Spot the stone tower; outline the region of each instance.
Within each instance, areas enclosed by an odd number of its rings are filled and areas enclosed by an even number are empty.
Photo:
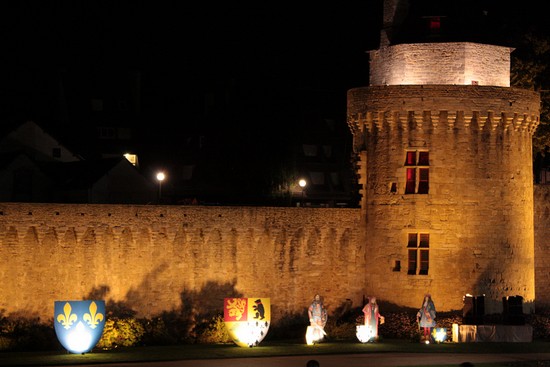
[[[370,86],[348,90],[347,119],[353,135],[361,197],[361,212],[367,228],[366,244],[365,293],[402,306],[419,307],[425,293],[431,293],[439,311],[462,309],[464,295],[484,296],[486,313],[502,312],[503,297],[522,296],[524,312],[533,311],[535,298],[534,261],[534,218],[532,152],[532,136],[539,122],[540,96],[535,91],[510,88],[510,55],[513,50],[508,47],[472,42],[417,42],[401,43],[391,40],[398,26],[390,22],[391,13],[403,15],[397,10],[409,8],[403,1],[391,0],[384,3],[384,26],[379,49],[370,51]],[[441,17],[434,17],[427,22],[437,31]]]

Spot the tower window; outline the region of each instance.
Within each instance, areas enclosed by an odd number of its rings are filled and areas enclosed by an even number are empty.
[[[432,34],[437,34],[440,32],[441,24],[441,18],[438,16],[434,16],[429,18],[429,27]]]
[[[391,269],[395,272],[399,272],[401,269],[401,264],[400,260],[395,260],[393,269]]]
[[[406,159],[405,163],[406,169],[406,181],[405,194],[428,194],[429,190],[429,152],[425,151],[408,151],[406,154]]]
[[[429,268],[429,234],[425,233],[408,233],[408,242],[407,246],[408,254],[408,275],[427,275]]]

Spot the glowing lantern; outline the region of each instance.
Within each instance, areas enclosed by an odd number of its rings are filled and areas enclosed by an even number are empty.
[[[375,336],[370,326],[368,325],[357,325],[356,328],[356,335],[358,339],[361,343],[366,343],[370,341],[374,341]]]
[[[54,306],[54,326],[57,337],[60,343],[71,353],[85,353],[91,351],[99,341],[103,332],[105,321],[105,301],[83,300],[85,301],[55,301]]]
[[[432,332],[432,335],[434,339],[437,343],[440,343],[446,341],[447,337],[447,329],[445,328],[434,328]]]
[[[239,346],[244,347],[252,347],[256,346],[263,340],[267,333],[270,325],[270,298],[224,298],[224,322],[229,334],[234,342]]]

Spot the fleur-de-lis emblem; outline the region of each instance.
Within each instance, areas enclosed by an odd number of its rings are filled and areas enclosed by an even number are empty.
[[[62,324],[65,329],[69,329],[72,325],[77,319],[77,315],[73,313],[71,315],[71,310],[72,310],[71,306],[69,302],[68,302],[64,305],[63,310],[64,314],[58,314],[57,319],[58,322]]]
[[[104,317],[105,316],[101,313],[97,313],[97,306],[95,302],[91,302],[89,309],[90,313],[86,313],[83,315],[83,319],[87,322],[92,329],[95,329],[100,321],[103,321]]]
[[[246,299],[239,298],[236,298],[228,300],[227,305],[228,312],[229,316],[234,317],[237,321],[241,319],[245,311],[246,303]]]

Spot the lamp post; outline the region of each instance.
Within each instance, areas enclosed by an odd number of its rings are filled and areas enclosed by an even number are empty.
[[[300,206],[303,206],[303,204],[305,188],[307,185],[307,181],[304,179],[300,179],[298,183],[299,185],[302,189],[301,197]]]
[[[157,179],[159,183],[158,200],[159,204],[161,201],[162,189],[162,183],[165,178],[165,176],[164,172],[158,172],[156,176],[156,180]]]

